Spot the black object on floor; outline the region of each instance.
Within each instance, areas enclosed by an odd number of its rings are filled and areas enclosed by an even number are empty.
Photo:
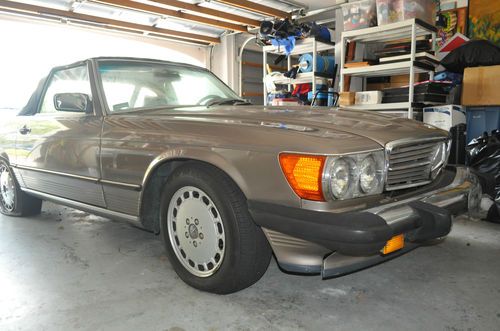
[[[497,210],[490,210],[488,216],[488,220],[493,221],[500,221],[495,218],[500,210],[500,131],[496,130],[490,135],[486,134],[481,137],[473,139],[466,148],[467,154],[467,165],[482,175],[489,178],[492,185],[486,185],[483,188],[484,193],[489,195],[496,201],[492,208],[497,208]]]

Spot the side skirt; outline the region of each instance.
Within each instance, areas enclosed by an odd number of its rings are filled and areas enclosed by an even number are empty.
[[[21,188],[21,190],[40,199],[50,201],[59,204],[64,205],[68,207],[80,210],[103,217],[112,219],[117,220],[129,222],[138,227],[143,228],[143,227],[138,217],[114,211],[107,210],[107,209],[87,204],[48,194],[25,188]]]

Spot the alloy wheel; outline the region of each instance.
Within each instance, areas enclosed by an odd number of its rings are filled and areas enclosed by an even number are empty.
[[[14,210],[15,206],[16,190],[15,183],[9,168],[4,164],[0,164],[0,201],[4,209],[10,212]]]
[[[173,195],[170,201],[167,213],[167,224],[170,243],[178,259],[185,268],[192,274],[198,277],[208,277],[214,274],[219,268],[222,263],[224,257],[226,242],[224,227],[221,216],[216,206],[207,193],[200,189],[192,186],[185,186],[176,191]]]

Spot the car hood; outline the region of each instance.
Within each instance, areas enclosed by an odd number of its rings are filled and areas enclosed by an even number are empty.
[[[417,139],[440,136],[447,137],[447,132],[420,122],[378,113],[366,111],[354,111],[330,108],[287,107],[240,106],[228,106],[230,107],[198,108],[183,108],[163,110],[162,109],[147,111],[147,115],[156,116],[172,116],[177,120],[197,121],[213,123],[219,123],[246,126],[256,126],[286,130],[292,133],[299,133],[321,137],[338,134],[354,135],[367,138],[383,146],[391,141],[410,138]]]

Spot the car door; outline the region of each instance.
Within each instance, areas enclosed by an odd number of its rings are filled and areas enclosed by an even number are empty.
[[[37,108],[35,112],[21,117],[19,122],[20,126],[16,144],[16,167],[22,178],[23,183],[26,188],[56,196],[97,206],[105,207],[105,202],[100,182],[100,163],[99,158],[102,117],[95,107],[90,107],[85,111],[78,111],[74,109],[62,109],[59,98],[56,105],[55,95],[72,95],[85,96],[92,106],[92,96],[97,93],[92,93],[89,65],[86,61],[73,66],[54,69],[46,83]]]

